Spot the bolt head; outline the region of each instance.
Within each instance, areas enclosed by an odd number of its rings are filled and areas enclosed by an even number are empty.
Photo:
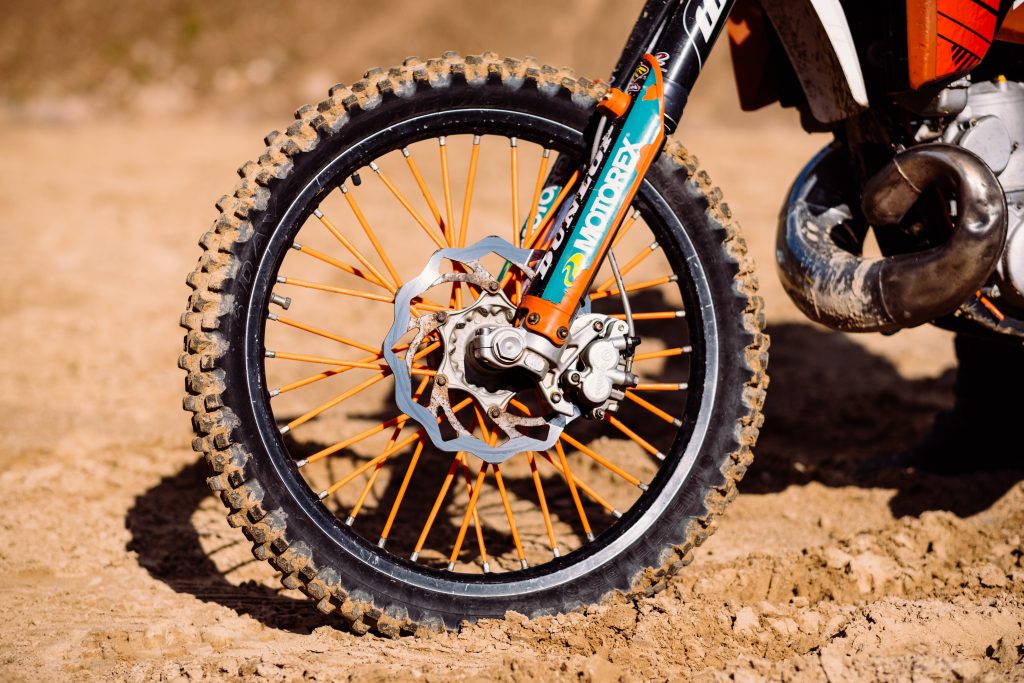
[[[440,325],[446,322],[448,318],[448,313],[445,311],[438,311],[435,315],[436,320]]]
[[[556,392],[551,395],[551,399],[552,403],[557,403],[561,402],[562,398],[562,397],[561,393]]]
[[[601,408],[596,408],[593,412],[593,417],[598,420],[604,419],[605,415],[605,410]]]
[[[443,374],[437,374],[434,378],[435,384],[439,386],[445,386],[447,383],[447,377]]]
[[[498,282],[494,280],[491,280],[486,283],[485,287],[487,291],[493,294],[497,292],[501,288]]]
[[[568,328],[564,326],[559,327],[556,333],[559,339],[563,340],[567,338],[569,334]]]
[[[600,321],[595,321],[593,324],[593,329],[598,332],[602,332],[604,329],[604,324],[603,322],[599,320]]]
[[[527,317],[527,323],[533,325],[534,325],[540,322],[540,313],[532,312]]]
[[[580,372],[574,372],[569,375],[569,381],[574,384],[579,384],[582,378]]]
[[[501,410],[496,406],[491,406],[487,412],[488,416],[494,419],[499,418],[501,414]]]

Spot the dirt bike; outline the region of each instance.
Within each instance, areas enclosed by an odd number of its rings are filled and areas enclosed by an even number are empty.
[[[1024,333],[1024,123],[1023,12],[996,0],[925,0],[903,3],[859,3],[830,0],[647,0],[607,85],[531,60],[453,54],[370,71],[353,86],[336,85],[321,104],[301,107],[288,130],[269,134],[263,154],[239,168],[240,184],[216,204],[221,214],[201,240],[203,255],[187,282],[194,289],[184,316],[186,388],[199,450],[214,471],[209,481],[260,558],[272,563],[286,586],[311,596],[320,611],[341,614],[358,634],[373,629],[385,635],[441,630],[513,610],[531,617],[575,610],[620,594],[634,597],[659,591],[714,529],[749,464],[763,419],[768,342],[753,266],[731,211],[694,158],[671,139],[702,66],[727,25],[743,107],[794,106],[808,131],[832,131],[836,139],[806,166],[785,202],[778,233],[778,267],[787,291],[808,317],[840,330],[889,332],[929,322],[1020,340]],[[883,257],[862,255],[868,229],[874,229]]]

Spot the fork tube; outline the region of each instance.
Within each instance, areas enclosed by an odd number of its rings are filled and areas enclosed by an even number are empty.
[[[685,0],[678,5],[654,43],[653,54],[662,63],[666,134],[671,134],[678,125],[689,96],[736,0]]]
[[[559,210],[553,228],[549,248],[540,256],[530,288],[521,301],[516,319],[528,330],[559,346],[569,337],[571,320],[590,287],[622,221],[648,168],[659,155],[665,136],[675,130],[691,90],[735,0],[649,0],[618,63],[614,80],[623,87],[612,87],[602,101],[587,131],[592,155],[583,163],[572,200]],[[641,48],[640,58],[631,58]]]

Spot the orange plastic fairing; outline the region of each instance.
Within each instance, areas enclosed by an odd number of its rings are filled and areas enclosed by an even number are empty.
[[[909,78],[911,87],[916,89],[930,82],[969,71],[981,62],[995,37],[999,7],[998,0],[906,0]]]

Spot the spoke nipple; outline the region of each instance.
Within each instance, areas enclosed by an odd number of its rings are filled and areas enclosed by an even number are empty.
[[[655,456],[658,460],[663,461],[667,458],[666,457],[665,455],[659,451],[657,452],[656,452]]]
[[[349,515],[345,521],[345,525],[351,527],[354,522],[354,517],[350,515]]]
[[[329,494],[327,490],[322,490],[318,495],[319,499],[322,500],[328,497]]]
[[[633,216],[634,220],[639,219],[642,213],[638,210],[640,209],[635,209],[633,213]]]
[[[659,245],[657,241],[655,241],[650,244],[649,248],[652,252],[653,251],[657,250],[659,247]]]
[[[344,195],[348,195],[348,190],[347,185],[343,184],[339,186],[339,188],[340,192]]]
[[[443,374],[437,374],[434,378],[435,384],[439,386],[445,386],[447,383],[447,377]]]
[[[684,310],[680,310],[675,312],[675,317],[678,318],[684,318],[686,314]]]
[[[561,340],[565,340],[569,335],[569,331],[567,327],[563,326],[558,328],[556,333],[557,337]]]
[[[280,428],[280,435],[284,435],[291,431],[291,427],[287,425],[285,425]]]
[[[688,388],[688,384],[686,383],[681,383],[677,386],[679,390],[687,390]]]
[[[313,210],[313,214],[316,218],[321,219],[322,219],[324,215],[322,211],[318,208]]]
[[[490,566],[488,562],[484,562],[482,565],[483,572],[486,574],[486,573],[490,573]]]
[[[676,282],[679,280],[679,276],[677,274],[673,274],[669,276],[669,281],[672,282]]]
[[[612,515],[618,519],[622,517],[622,513],[618,510],[614,508],[611,512]]]
[[[276,356],[276,352],[272,350],[266,350],[265,353],[265,357],[268,358],[275,358]]]
[[[498,419],[501,415],[501,410],[496,406],[491,406],[487,412],[489,417],[493,419]]]
[[[529,325],[535,325],[540,322],[541,317],[539,313],[533,312],[528,315],[526,320]]]
[[[454,571],[455,566],[455,562],[451,562],[446,566],[447,571]]]
[[[284,276],[280,276],[279,274],[276,279],[277,283],[282,284],[287,284],[288,279]]]
[[[481,136],[479,135],[474,135],[473,144],[475,145],[479,145],[481,141]]]
[[[280,389],[276,388],[269,391],[269,396],[272,398],[279,396],[281,392]]]
[[[277,305],[286,310],[291,306],[292,300],[290,297],[284,297],[276,293],[271,296],[271,302]]]
[[[557,547],[553,549],[553,556],[554,558],[558,558],[561,556],[559,548],[558,549]]]
[[[511,136],[513,137],[510,137],[510,146],[514,148],[517,147],[517,139],[515,136]]]
[[[268,320],[273,321],[278,321],[279,317],[276,313],[270,312],[267,316]]]
[[[543,158],[549,158],[551,154],[551,150],[547,148],[546,147],[543,151],[543,155],[542,153]]]
[[[377,547],[380,548],[384,548],[387,540],[385,536],[381,536],[378,541],[377,543]]]
[[[638,482],[638,486],[642,491],[646,491],[649,489],[649,485],[643,482]]]
[[[604,325],[603,321],[598,320],[593,323],[593,329],[597,332],[602,332],[604,329]]]
[[[411,156],[411,154],[408,148],[409,147],[403,147],[401,150],[403,156],[407,158]]]
[[[296,242],[292,242],[292,248],[298,251],[302,251],[303,247],[300,243]]]
[[[409,557],[410,561],[415,562],[418,560],[419,554],[416,550]]]
[[[369,164],[369,168],[374,172],[379,174],[380,170],[376,162],[371,161]]]
[[[595,539],[594,535],[592,531],[588,531],[586,534],[586,537],[589,542],[593,542]]]
[[[682,353],[686,354],[691,353],[693,352],[692,346],[688,345],[682,347]]]
[[[529,565],[526,559],[521,559],[520,562],[521,568],[525,570],[529,568]]]
[[[300,469],[302,468],[308,464],[308,460],[306,459],[301,459],[295,462],[296,466],[296,467]]]
[[[679,427],[680,427],[684,424],[683,423],[680,419],[676,418],[673,421],[674,426]]]
[[[438,141],[440,146],[445,146],[446,144],[446,136],[439,136]]]

